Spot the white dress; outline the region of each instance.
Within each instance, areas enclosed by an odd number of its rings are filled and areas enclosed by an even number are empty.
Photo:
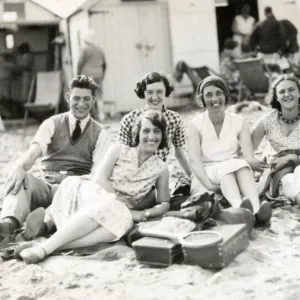
[[[130,210],[136,203],[148,193],[153,186],[163,170],[166,166],[165,162],[153,155],[140,166],[139,166],[136,148],[131,148],[122,144],[119,158],[114,168],[110,180],[116,193],[109,193],[99,185],[91,180],[89,176],[74,176],[66,178],[61,184],[54,196],[52,204],[47,210],[47,218],[51,218],[58,229],[63,227],[66,222],[75,214],[85,215],[95,220],[99,224],[115,235],[118,239],[124,235],[132,226],[133,222]]]
[[[225,111],[225,117],[219,137],[217,135],[210,119],[207,111],[204,112],[198,115],[191,121],[196,127],[199,132],[201,140],[201,151],[202,163],[203,163],[208,176],[212,183],[216,184],[220,184],[222,178],[226,175],[234,172],[242,168],[246,167],[250,169],[250,167],[244,159],[240,159],[240,146],[238,138],[243,122],[243,117]]]

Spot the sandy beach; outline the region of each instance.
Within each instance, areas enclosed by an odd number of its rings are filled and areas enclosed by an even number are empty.
[[[300,207],[289,207],[278,208],[273,211],[272,223],[270,228],[253,231],[248,249],[242,253],[226,268],[218,271],[206,270],[200,267],[181,264],[163,268],[156,268],[143,265],[136,261],[134,251],[120,242],[104,249],[90,256],[51,256],[38,265],[27,265],[21,261],[13,260],[0,262],[0,299],[16,299],[20,300],[39,299],[103,299],[107,300],[128,299],[162,299],[166,300],[233,299],[295,300],[300,299]],[[3,188],[5,180],[11,169],[16,158],[24,152],[39,125],[31,125],[26,131],[26,136],[22,136],[22,129],[11,128],[0,135],[0,162],[1,166],[0,175],[0,192]],[[110,134],[115,138],[118,128],[118,120],[105,121],[105,126]],[[171,189],[175,182],[175,177],[182,172],[175,160],[170,158],[170,172],[176,175],[171,179]],[[244,114],[251,126],[265,112],[257,111]],[[180,112],[186,124],[196,112],[194,109]],[[37,164],[32,170],[38,172]]]

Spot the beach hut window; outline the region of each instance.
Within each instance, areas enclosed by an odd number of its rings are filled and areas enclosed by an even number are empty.
[[[23,1],[5,1],[4,4],[4,12],[15,12],[17,14],[18,18],[24,18],[25,16],[25,5]]]
[[[5,36],[6,48],[9,49],[13,49],[15,44],[14,39],[14,35],[12,34],[8,34]]]

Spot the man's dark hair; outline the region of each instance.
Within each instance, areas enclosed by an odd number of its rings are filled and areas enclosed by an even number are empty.
[[[68,86],[68,90],[70,91],[74,88],[88,89],[91,91],[93,98],[96,94],[96,92],[99,87],[95,81],[94,80],[92,76],[81,75],[77,75],[74,79],[72,79]]]

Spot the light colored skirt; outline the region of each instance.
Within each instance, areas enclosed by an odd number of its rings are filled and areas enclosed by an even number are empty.
[[[99,185],[83,177],[74,176],[67,178],[62,182],[53,199],[52,205],[47,210],[47,216],[52,218],[58,230],[65,225],[70,218],[75,214],[85,215],[95,220],[99,225],[104,227],[119,239],[132,227],[133,221],[130,210],[126,206],[126,205],[116,199],[116,195],[112,193],[109,193]]]
[[[207,173],[208,178],[210,179],[213,184],[220,184],[223,177],[226,175],[234,172],[245,167],[249,168],[251,170],[250,166],[248,164],[245,160],[241,159],[231,159],[220,162],[217,162],[211,165],[204,166]]]

